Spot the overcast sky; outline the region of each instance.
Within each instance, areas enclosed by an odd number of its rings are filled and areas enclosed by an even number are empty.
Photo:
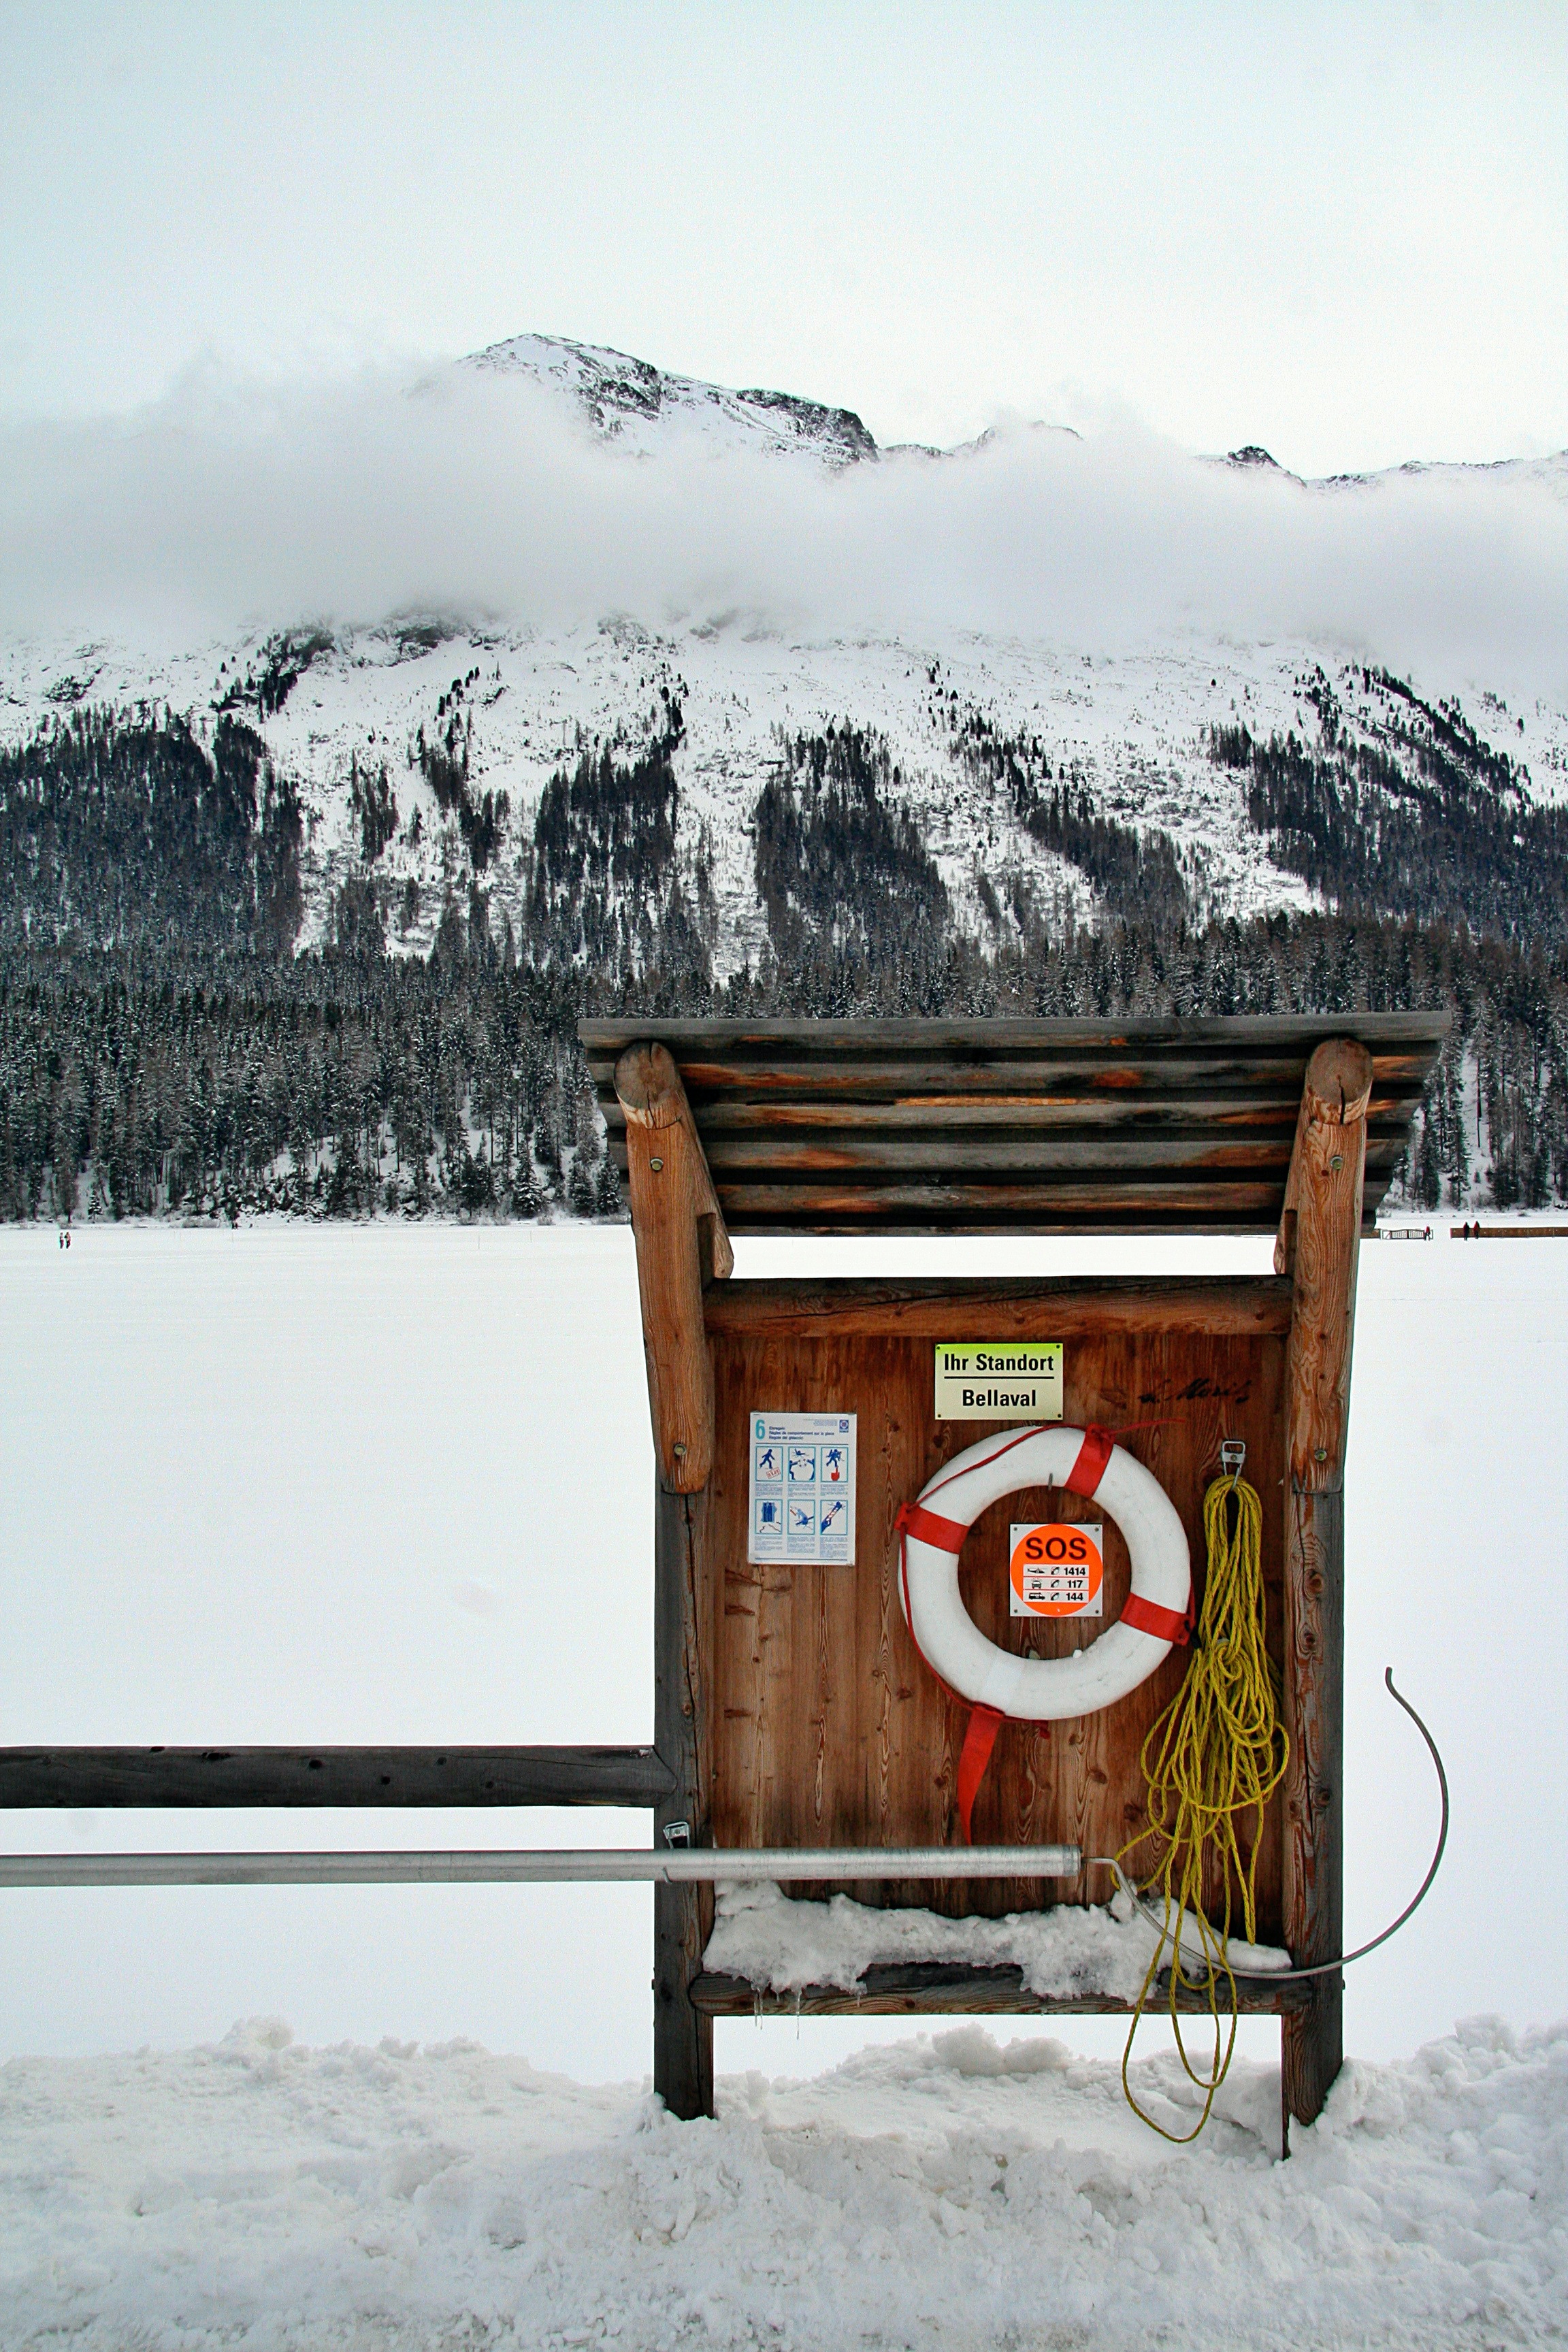
[[[382,359],[455,354],[530,328],[621,347],[683,373],[799,391],[858,408],[879,438],[957,439],[1008,414],[1089,424],[1132,419],[1199,450],[1257,441],[1304,471],[1542,453],[1568,444],[1568,14],[1561,5],[1065,6],[678,5],[106,5],[12,0],[0,13],[0,414],[118,411],[157,397],[194,364],[298,378]]]

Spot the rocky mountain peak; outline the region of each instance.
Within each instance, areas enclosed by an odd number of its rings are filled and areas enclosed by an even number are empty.
[[[805,453],[834,467],[875,460],[880,456],[875,439],[856,412],[793,394],[764,389],[732,390],[664,372],[648,362],[609,349],[538,334],[525,334],[494,344],[473,355],[465,364],[497,373],[527,377],[571,400],[599,438],[637,456],[653,456],[683,435],[696,434],[724,446],[753,446],[765,454]]]

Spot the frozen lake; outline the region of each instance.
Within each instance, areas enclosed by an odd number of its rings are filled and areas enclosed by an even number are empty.
[[[644,1739],[650,1737],[651,1459],[629,1234],[615,1228],[304,1227],[79,1229],[68,1254],[49,1229],[0,1232],[0,1437],[5,1465],[0,1736],[6,1743]],[[1436,1833],[1436,1799],[1420,1740],[1380,1686],[1389,1663],[1445,1749],[1456,1811],[1446,1869],[1416,1921],[1348,1978],[1347,2047],[1366,2058],[1397,2056],[1481,2010],[1521,2026],[1568,2012],[1559,1796],[1568,1769],[1567,1561],[1568,1244],[1461,1245],[1439,1242],[1363,1249],[1347,1507],[1347,1935],[1359,1941],[1385,1925],[1418,1883]],[[277,2014],[306,2042],[468,2037],[590,2082],[641,2076],[649,2065],[650,1896],[640,1888],[68,1891],[0,1895],[0,2053],[79,2053],[215,2040],[241,2016]],[[15,1847],[644,1843],[647,1816],[577,1812],[12,1815],[5,1832]],[[738,1272],[1261,1269],[1262,1241],[1230,1244],[737,1244]],[[900,2021],[721,2023],[718,2064],[807,2070],[866,2042],[908,2037]],[[1121,2047],[1115,2020],[1051,2027],[1086,2052]],[[1276,2044],[1267,2021],[1247,2032],[1257,2057]]]

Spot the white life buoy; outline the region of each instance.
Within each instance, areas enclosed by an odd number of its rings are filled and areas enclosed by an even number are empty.
[[[1017,1720],[1051,1721],[1079,1717],[1104,1708],[1139,1685],[1188,1633],[1192,1589],[1189,1546],[1180,1517],[1156,1478],[1102,1430],[1050,1426],[1027,1429],[999,1444],[994,1435],[956,1455],[898,1516],[904,1546],[900,1598],[917,1648],[934,1673],[975,1707]],[[958,1582],[959,1553],[973,1521],[991,1504],[1019,1488],[1049,1485],[1094,1496],[1121,1528],[1131,1559],[1131,1594],[1119,1622],[1077,1654],[1050,1661],[1005,1653],[981,1633],[965,1610]]]

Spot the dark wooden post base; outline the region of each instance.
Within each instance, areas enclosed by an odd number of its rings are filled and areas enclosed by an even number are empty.
[[[1342,1949],[1342,1866],[1343,1492],[1290,1495],[1286,1551],[1287,1582],[1293,1602],[1289,1659],[1295,1665],[1292,1767],[1286,1791],[1288,1837],[1297,1851],[1316,1860],[1310,1874],[1301,1867],[1297,1882],[1301,1891],[1294,1956],[1299,1965],[1311,1966],[1335,1958]],[[1316,2119],[1342,2063],[1342,1974],[1336,1973],[1309,1981],[1307,2005],[1283,2018],[1281,2059],[1282,2152],[1288,2153],[1290,2119],[1308,2124]]]
[[[1286,2013],[1281,2021],[1281,2154],[1289,2154],[1289,2131],[1292,2119],[1306,2125],[1317,2119],[1342,2064],[1342,1975],[1315,1980],[1307,2006]]]
[[[655,1843],[662,1846],[667,1823],[685,1822],[693,1844],[709,1843],[708,1810],[702,1765],[704,1721],[691,1520],[703,1499],[673,1493],[659,1485],[656,1496],[655,1557],[655,1740],[658,1752],[674,1775],[676,1786],[655,1811]],[[712,1889],[690,1885],[656,1886],[654,1912],[654,2087],[672,2114],[683,2119],[713,2116],[712,2017],[695,2009],[690,1997],[711,1926]]]
[[[654,1891],[654,2088],[673,2116],[688,2120],[714,2114],[713,2018],[693,2007],[689,1990],[700,1973],[705,1937],[700,1923],[700,1890],[694,1886],[657,1886]]]

